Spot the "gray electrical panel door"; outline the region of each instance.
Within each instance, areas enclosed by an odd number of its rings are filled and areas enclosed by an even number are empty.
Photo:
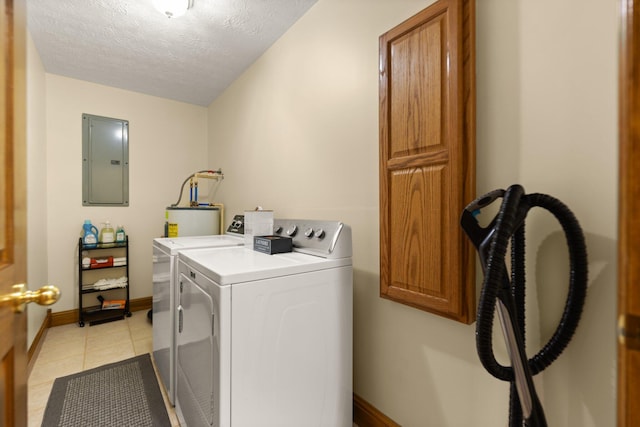
[[[128,175],[129,168],[128,149],[128,121],[86,114],[82,114],[83,133],[83,206],[129,206]]]

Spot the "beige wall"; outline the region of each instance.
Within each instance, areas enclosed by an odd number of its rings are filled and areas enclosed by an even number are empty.
[[[130,297],[134,298],[151,297],[152,239],[163,233],[164,208],[177,200],[182,181],[194,171],[207,168],[207,112],[206,108],[67,78],[46,73],[46,115],[47,191],[40,194],[47,199],[47,226],[48,270],[50,283],[58,285],[62,291],[62,297],[53,311],[70,310],[78,306],[77,275],[77,242],[84,219],[89,219],[99,228],[101,223],[108,220],[114,225],[123,224],[130,238]],[[130,203],[128,207],[82,207],[82,113],[86,113],[129,120],[129,187]]]
[[[520,9],[521,31],[521,50],[528,53],[521,58],[522,98],[520,113],[523,118],[521,129],[521,179],[533,191],[549,191],[573,208],[581,221],[586,236],[589,256],[589,293],[581,328],[567,352],[568,357],[560,359],[544,378],[544,393],[549,396],[547,406],[558,415],[558,425],[593,420],[593,426],[614,425],[615,391],[616,260],[618,151],[617,124],[617,83],[618,1],[560,2],[546,1],[534,8],[530,2],[523,2]],[[529,270],[540,285],[539,303],[550,310],[538,314],[537,324],[543,336],[548,337],[557,322],[561,308],[557,305],[566,297],[564,280],[568,277],[565,257],[553,256],[566,253],[552,250],[564,247],[560,228],[547,226],[549,218],[538,217],[530,225],[543,232],[529,238],[537,253]],[[548,22],[549,31],[540,31],[540,21]],[[566,381],[572,388],[560,388]]]
[[[47,189],[46,174],[47,170],[45,122],[46,118],[45,103],[46,94],[44,69],[37,51],[29,34],[27,38],[27,224],[28,265],[27,280],[30,289],[34,290],[48,283],[47,243],[47,214],[46,197]],[[30,304],[28,308],[28,344],[30,345],[41,326],[46,316],[47,307]]]
[[[321,0],[209,108],[209,164],[223,167],[227,176],[219,194],[230,214],[258,205],[275,210],[276,216],[341,219],[352,226],[354,259],[354,391],[403,426],[494,426],[507,424],[508,385],[490,377],[479,364],[475,351],[474,325],[467,326],[379,298],[378,157],[378,36],[431,3],[427,0]],[[527,192],[546,192],[566,202],[582,222],[589,246],[591,275],[589,296],[580,328],[566,353],[536,380],[550,425],[581,427],[614,425],[615,340],[616,126],[616,49],[617,21],[615,1],[541,1],[485,0],[477,2],[478,193],[520,182]],[[565,249],[557,226],[544,215],[534,213],[528,227],[528,341],[534,350],[549,337],[561,313],[567,274]],[[504,359],[504,350],[498,347],[497,354]]]
[[[82,220],[123,222],[132,240],[132,298],[151,296],[151,239],[162,232],[164,206],[174,202],[183,179],[196,169],[222,167],[226,177],[217,195],[231,215],[259,204],[280,216],[342,219],[354,228],[354,391],[404,426],[506,425],[508,386],[488,376],[478,362],[474,344],[474,328],[378,298],[378,36],[428,5],[430,0],[321,0],[208,109],[46,74],[29,42],[28,106],[29,218],[29,281],[33,289],[45,281],[60,286],[64,295],[53,311],[71,310],[77,306],[75,251]],[[617,2],[482,0],[477,7],[478,149],[478,194],[519,181],[528,192],[547,192],[566,202],[582,222],[589,246],[591,280],[583,321],[567,352],[536,380],[550,425],[595,426],[614,425],[615,345],[616,119]],[[81,207],[81,116],[83,112],[130,120],[131,204],[128,208]],[[542,214],[529,220],[528,261],[529,282],[528,339],[532,348],[549,336],[561,312],[566,273],[564,252],[557,226]]]

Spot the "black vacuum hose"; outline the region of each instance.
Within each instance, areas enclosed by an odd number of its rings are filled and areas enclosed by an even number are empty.
[[[512,186],[505,192],[500,210],[495,219],[494,234],[490,244],[485,271],[485,276],[479,300],[476,323],[476,346],[479,359],[487,371],[496,378],[505,381],[514,381],[514,374],[512,368],[498,363],[493,352],[493,321],[499,292],[503,285],[507,273],[504,261],[509,242],[515,231],[519,204],[524,193],[521,186]]]
[[[516,234],[516,226],[523,229],[525,224],[515,224],[520,214],[534,207],[544,208],[554,215],[564,230],[569,251],[570,265],[569,290],[561,320],[553,335],[537,354],[528,360],[532,375],[536,375],[556,360],[569,343],[579,323],[586,294],[588,272],[586,246],[582,230],[576,218],[566,205],[551,196],[540,194],[525,195],[521,186],[512,186],[505,192],[505,196],[496,220],[494,237],[490,247],[487,266],[478,308],[476,331],[476,344],[479,357],[484,367],[495,377],[505,381],[513,381],[514,375],[511,367],[500,365],[496,360],[493,352],[492,341],[493,321],[498,291],[503,284],[504,262],[507,247],[512,236]],[[516,253],[511,261],[523,267],[512,268],[512,274],[522,275],[513,282],[515,295],[522,294],[517,300],[518,306],[524,303],[524,248],[523,244],[524,234],[511,245]],[[518,310],[521,332],[524,332],[524,310]]]
[[[476,330],[476,346],[480,361],[490,374],[499,379],[511,382],[509,413],[510,426],[535,425],[546,425],[544,413],[535,393],[530,377],[539,373],[556,360],[569,343],[579,323],[586,295],[588,273],[586,244],[580,225],[571,211],[560,201],[550,196],[542,194],[525,195],[523,187],[514,185],[505,190],[495,190],[471,203],[464,211],[460,222],[479,252],[485,276],[478,306]],[[536,355],[528,359],[524,351],[525,323],[525,218],[529,210],[535,207],[546,209],[559,221],[564,231],[569,252],[570,264],[569,291],[560,323],[549,340]],[[529,383],[529,403],[525,406],[534,408],[523,421],[523,409],[517,389],[516,375],[512,366],[504,366],[497,362],[494,355],[492,338],[494,314],[499,300],[501,301],[501,310],[506,311],[511,319],[515,319],[516,339],[522,349],[521,358]],[[475,219],[475,211],[492,203],[498,198],[503,198],[499,212],[487,228],[480,228]],[[505,258],[509,243],[511,243],[511,279],[507,277]],[[510,355],[513,364],[514,355]]]
[[[588,276],[588,260],[585,239],[581,228],[577,220],[568,207],[558,200],[550,196],[542,194],[533,194],[528,196],[531,206],[544,208],[553,214],[561,225],[565,234],[566,242],[569,249],[570,265],[569,291],[561,320],[555,332],[548,342],[536,355],[531,358],[529,363],[534,376],[552,363],[566,347],[571,339],[578,325],[586,297]]]

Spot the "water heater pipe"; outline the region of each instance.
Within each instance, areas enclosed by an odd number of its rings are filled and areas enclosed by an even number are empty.
[[[219,171],[209,171],[205,173],[198,172],[194,173],[190,179],[190,206],[200,206],[204,204],[198,204],[198,178],[214,179],[217,181],[224,178],[223,174]]]
[[[214,207],[218,207],[220,211],[220,219],[219,223],[220,227],[220,231],[219,234],[224,234],[225,227],[224,224],[225,224],[224,219],[224,204],[220,203],[212,203],[208,205]]]
[[[190,186],[190,205],[194,201],[193,194],[193,183],[192,179],[195,177],[214,179],[219,180],[224,179],[224,175],[220,169],[215,171],[211,170],[201,170],[196,172],[192,174],[184,180],[181,186],[180,191],[179,197],[176,203],[172,204],[171,207],[175,207],[179,205],[183,194],[185,184],[191,181]],[[197,187],[196,185],[195,203],[197,204]]]

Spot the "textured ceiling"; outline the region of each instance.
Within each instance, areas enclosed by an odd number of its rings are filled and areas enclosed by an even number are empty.
[[[194,6],[183,16],[170,19],[156,10],[152,0],[28,0],[28,27],[45,68],[46,72],[198,105],[207,106],[318,0],[194,0]]]

